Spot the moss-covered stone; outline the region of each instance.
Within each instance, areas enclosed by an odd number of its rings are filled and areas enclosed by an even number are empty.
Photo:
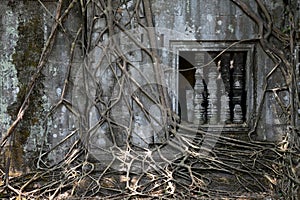
[[[19,83],[19,92],[17,96],[17,101],[7,108],[8,112],[13,120],[16,119],[19,109],[28,93],[29,88],[28,87],[33,75],[36,73],[40,58],[43,49],[44,43],[43,20],[42,12],[38,9],[34,8],[31,4],[24,3],[25,10],[19,12],[18,39],[17,44],[15,48],[15,52],[12,56],[12,61],[17,71],[17,75]],[[38,124],[43,114],[43,102],[42,98],[43,94],[43,75],[40,75],[31,94],[28,107],[20,123],[14,133],[12,147],[11,155],[13,163],[10,164],[14,170],[24,170],[26,163],[23,159],[24,155],[23,156],[24,147],[31,132],[31,127]]]

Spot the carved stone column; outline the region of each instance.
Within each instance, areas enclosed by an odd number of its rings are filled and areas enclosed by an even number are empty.
[[[243,117],[241,105],[237,104],[236,104],[234,108],[234,112],[233,123],[238,124],[244,123],[243,122]]]
[[[225,88],[225,83],[223,83],[222,74],[222,64],[223,64],[221,60],[218,63],[218,70],[219,74],[217,80],[218,78],[218,86],[220,94],[220,123],[230,123],[230,105],[229,107],[230,102],[229,95]]]
[[[205,87],[203,81],[203,69],[202,65],[204,64],[204,53],[203,53],[200,52],[195,54],[195,64],[196,70],[195,77],[194,96],[194,124],[204,124],[206,121],[206,108],[203,106],[204,98]]]
[[[216,65],[213,63],[208,66],[209,67],[209,71],[208,78],[209,79],[207,89],[208,87],[209,99],[208,109],[209,115],[209,123],[212,124],[217,124],[218,122],[218,95],[217,78],[218,76],[217,69]]]
[[[233,95],[232,99],[234,107],[233,112],[233,123],[243,123],[243,117],[242,102],[242,98],[244,90],[244,77],[245,79],[243,72],[243,61],[242,57],[243,55],[238,54],[240,53],[236,53],[234,56],[234,60],[231,61],[233,68],[233,88],[232,86],[233,91]]]

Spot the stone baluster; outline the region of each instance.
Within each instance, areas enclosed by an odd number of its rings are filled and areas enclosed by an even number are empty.
[[[234,111],[233,123],[238,124],[244,123],[243,122],[243,115],[241,105],[237,104],[235,104]]]
[[[235,57],[233,62],[233,60],[231,61],[233,68],[233,99],[232,97],[234,107],[233,112],[233,123],[243,123],[242,101],[242,97],[244,88],[244,83],[243,66],[243,59],[240,58],[241,54],[240,56],[237,52],[234,57]]]
[[[195,64],[196,70],[195,77],[194,96],[194,123],[197,124],[204,124],[206,121],[206,115],[205,117],[206,111],[206,109],[207,108],[203,107],[204,97],[204,93],[205,87],[203,81],[203,69],[202,65],[204,64],[204,53],[196,53],[195,58]]]
[[[234,60],[230,60],[230,69],[234,69]]]
[[[218,122],[218,94],[217,79],[218,75],[217,70],[217,68],[214,63],[213,63],[208,66],[209,68],[209,72],[208,77],[209,79],[207,89],[208,89],[209,97],[208,109],[209,115],[209,123],[212,124],[217,124]]]
[[[218,80],[218,86],[220,93],[221,96],[220,101],[220,123],[230,123],[230,105],[229,107],[230,101],[228,92],[226,92],[225,85],[223,82],[222,77],[222,64],[221,59],[218,63],[218,73],[219,71]]]
[[[218,75],[217,79],[220,80],[222,80],[222,68],[221,63],[222,63],[220,59],[217,64]]]

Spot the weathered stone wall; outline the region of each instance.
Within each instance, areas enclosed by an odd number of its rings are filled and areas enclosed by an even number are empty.
[[[35,73],[43,47],[50,33],[54,21],[48,12],[55,16],[56,2],[45,2],[47,11],[37,1],[23,1],[13,4],[9,0],[0,2],[0,33],[1,37],[0,54],[1,79],[0,84],[0,131],[3,136],[18,114],[18,110],[26,92],[26,88],[31,76]],[[63,22],[66,32],[60,29],[55,41],[52,52],[38,80],[32,96],[30,100],[30,104],[24,118],[18,127],[12,140],[14,144],[14,164],[18,170],[22,169],[22,158],[25,153],[29,157],[33,156],[27,152],[34,152],[44,144],[50,150],[71,132],[76,129],[76,120],[64,104],[60,104],[53,115],[47,118],[47,114],[60,100],[70,63],[71,46],[81,22],[80,10],[72,9],[70,16]],[[158,27],[159,47],[170,48],[170,41],[213,41],[218,42],[254,39],[258,37],[258,31],[256,25],[235,5],[231,2],[226,0],[156,0],[152,2],[155,26]],[[258,106],[263,98],[265,76],[272,70],[274,64],[267,56],[258,43],[255,43],[254,59],[253,66],[249,68],[253,84],[249,96],[253,109],[249,115],[249,124],[253,125],[255,117],[259,114]],[[257,139],[268,140],[280,139],[282,133],[286,128],[286,122],[287,116],[283,116],[273,94],[267,93],[260,121]],[[281,28],[285,18],[282,4],[277,1],[269,0],[269,7],[276,17],[275,25]],[[80,44],[77,43],[72,63],[73,69],[71,80],[76,80],[76,69],[82,64],[84,51],[79,48]],[[141,60],[142,54],[136,50],[137,55],[131,60],[136,66],[141,66],[141,71],[150,76],[154,73],[146,67],[147,59]],[[91,40],[97,42],[97,37],[106,25],[105,20],[100,18],[94,28]],[[284,84],[279,70],[269,81],[269,88],[278,87]],[[67,142],[64,148],[55,149],[48,159],[59,161],[63,156],[68,147]],[[90,54],[90,58],[95,60],[88,60],[94,67],[98,65],[97,60],[104,51],[99,48]],[[172,67],[173,63],[168,54],[161,52],[162,60],[166,65]],[[109,72],[98,72],[101,78],[100,82],[109,83]],[[288,105],[289,97],[287,91],[281,91],[279,97]],[[69,85],[71,89],[68,90],[66,97],[70,97],[72,88],[76,83],[70,81]],[[166,73],[168,85],[172,85],[172,75]],[[108,96],[113,94],[105,87],[103,92]],[[250,1],[253,10],[257,11],[254,1]],[[95,116],[91,116],[92,123],[97,120]],[[106,34],[101,43],[109,38]],[[139,80],[138,72],[134,77]],[[120,35],[123,40],[127,38]],[[144,43],[149,41],[144,38]],[[117,110],[121,114],[123,110]]]
[[[1,23],[0,25],[1,43],[0,53],[1,71],[0,93],[1,97],[1,123],[0,132],[3,137],[12,123],[17,117],[19,109],[29,89],[28,86],[40,63],[41,54],[51,32],[54,21],[57,6],[55,2],[45,2],[43,8],[38,1],[21,1],[17,4],[10,1],[3,1],[0,6],[1,12]],[[32,159],[37,158],[38,151],[43,145],[45,149],[50,149],[58,143],[66,136],[68,132],[74,129],[74,124],[69,119],[69,114],[65,106],[59,106],[58,110],[48,118],[48,114],[50,110],[60,99],[68,67],[70,63],[70,55],[72,39],[77,33],[78,28],[80,24],[77,20],[79,12],[73,11],[70,18],[64,21],[64,25],[68,33],[60,31],[57,36],[54,43],[53,48],[44,66],[35,82],[35,86],[31,95],[29,102],[29,106],[15,132],[7,144],[12,144],[12,151],[11,155],[5,155],[0,164],[6,164],[7,157],[11,156],[11,165],[14,170],[25,170],[25,168],[33,164]],[[58,161],[63,158],[65,148],[59,148],[50,155],[48,159]],[[75,59],[73,59],[74,65],[81,60],[80,50],[75,44]]]
[[[42,52],[44,44],[44,33],[43,29],[44,21],[40,7],[35,3],[31,2],[25,3],[15,4],[7,2],[1,5],[1,17],[2,21],[1,26],[1,55],[1,128],[1,134],[5,134],[13,120],[17,119],[18,111],[28,91],[28,85],[38,66],[40,56]],[[11,138],[9,143],[12,144],[12,148],[11,155],[5,156],[12,156],[11,162],[13,167],[19,170],[24,170],[25,165],[23,159],[25,143],[29,142],[32,143],[31,147],[36,149],[37,145],[36,139],[39,140],[42,131],[41,120],[45,116],[44,107],[44,103],[42,97],[44,93],[44,78],[42,74],[36,81],[37,86],[32,95],[31,102],[28,106],[28,111],[15,131],[14,137]],[[29,153],[28,156],[34,156]],[[28,140],[31,135],[32,139]]]
[[[1,51],[1,84],[1,133],[7,130],[11,122],[11,117],[8,112],[7,109],[9,105],[17,100],[17,95],[19,91],[18,84],[17,72],[16,68],[13,63],[12,55],[14,54],[17,43],[18,37],[18,17],[12,9],[12,8],[8,7],[6,1],[6,4],[2,5],[1,8]]]
[[[183,33],[189,36],[189,40],[236,40],[252,38],[256,36],[255,25],[236,5],[229,1],[208,0],[198,1],[194,0],[164,1],[157,0],[154,4],[153,9],[155,16],[155,20],[156,26],[167,28]],[[250,2],[250,3],[255,11],[255,2]],[[168,42],[168,38],[164,39]],[[181,40],[181,37],[176,39]],[[167,37],[172,37],[173,36],[166,36]]]
[[[247,16],[233,3],[229,1],[207,0],[200,1],[194,0],[180,1],[164,1],[156,0],[153,6],[155,26],[178,31],[180,34],[175,35],[160,33],[164,35],[165,46],[168,47],[169,45],[168,41],[172,40],[191,41],[215,41],[216,44],[226,41],[249,40],[259,38],[257,27],[251,19]],[[250,79],[253,80],[253,88],[247,88],[249,93],[247,97],[252,99],[253,109],[250,114],[249,124],[253,125],[255,117],[259,116],[259,112],[258,107],[263,98],[265,79],[266,75],[272,70],[275,65],[261,47],[258,42],[255,42],[255,48],[252,67],[246,70],[251,70],[251,75]],[[286,130],[286,124],[288,116],[283,115],[283,113],[275,98],[274,94],[267,92],[261,116],[256,139],[273,141],[280,140],[282,135]],[[282,30],[287,17],[284,8],[284,3],[280,1],[272,1],[264,1],[274,16],[274,25]],[[284,86],[285,83],[279,70],[278,69],[268,82],[268,89]],[[283,91],[278,94],[279,98],[283,101],[286,107],[289,102],[289,96],[287,91]],[[258,16],[260,11],[258,10],[254,1],[248,1],[252,9]]]

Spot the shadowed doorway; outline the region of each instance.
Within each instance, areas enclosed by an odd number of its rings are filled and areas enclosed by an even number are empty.
[[[195,53],[190,51],[180,51],[179,54],[179,67],[178,90],[179,104],[180,108],[178,108],[180,116],[183,121],[187,121],[192,122],[193,110],[193,91],[195,84],[195,75],[196,69],[194,68],[195,58]]]

